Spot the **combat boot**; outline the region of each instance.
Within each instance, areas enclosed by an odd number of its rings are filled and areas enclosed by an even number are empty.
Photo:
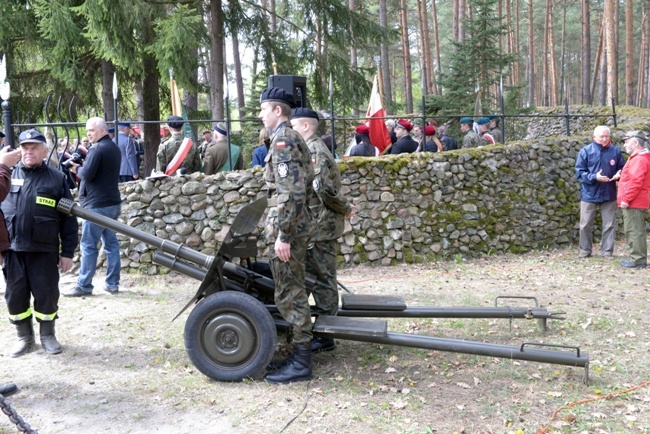
[[[32,321],[31,317],[27,319],[16,323],[15,324],[17,331],[18,341],[12,348],[10,355],[13,358],[21,356],[29,352],[34,349],[35,341]]]
[[[291,361],[283,367],[274,372],[266,373],[265,380],[271,383],[280,384],[302,381],[308,381],[312,379],[311,348],[305,348],[295,347],[294,350]]]
[[[51,321],[44,321],[40,322],[40,339],[44,350],[49,354],[57,354],[62,352],[62,348],[60,344],[57,340],[55,336],[55,320]]]
[[[272,362],[271,362],[266,366],[266,370],[270,372],[276,371],[286,366],[292,362],[294,358],[295,350],[294,351],[290,356],[284,359],[278,361]]]
[[[314,353],[319,353],[325,351],[333,351],[336,347],[335,342],[333,338],[328,338],[317,336],[312,340],[311,345],[311,351]]]

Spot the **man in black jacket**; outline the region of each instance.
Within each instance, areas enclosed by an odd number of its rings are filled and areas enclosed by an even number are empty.
[[[6,287],[5,297],[10,320],[17,328],[18,342],[11,351],[11,357],[21,356],[33,348],[35,339],[32,323],[32,315],[40,324],[40,338],[43,348],[50,354],[60,353],[62,349],[55,336],[54,324],[58,316],[59,284],[59,269],[66,273],[72,266],[72,257],[78,243],[78,224],[76,218],[57,212],[56,205],[61,198],[72,199],[64,174],[44,164],[48,151],[45,138],[38,130],[30,129],[20,134],[21,162],[11,175],[11,188],[1,207],[5,217],[11,245],[10,249],[3,252]],[[32,295],[34,300],[32,310],[30,303]]]
[[[117,145],[112,141],[107,133],[107,126],[103,118],[95,117],[88,120],[86,124],[87,135],[93,145],[89,151],[83,166],[73,164],[70,170],[80,177],[79,200],[82,206],[87,209],[116,220],[120,213],[121,197],[118,187],[121,158],[121,154]],[[106,256],[107,267],[104,290],[112,294],[119,292],[120,272],[120,261],[119,244],[115,232],[88,221],[84,221],[82,226],[81,247],[82,254],[78,280],[76,286],[62,294],[66,296],[82,296],[92,294],[93,286],[92,280],[95,273],[98,254],[98,244],[101,238]]]
[[[397,124],[395,128],[395,132],[397,136],[398,140],[392,145],[390,152],[391,154],[412,153],[416,152],[419,145],[417,141],[412,138],[409,133],[413,129],[413,125],[408,120],[400,119]]]

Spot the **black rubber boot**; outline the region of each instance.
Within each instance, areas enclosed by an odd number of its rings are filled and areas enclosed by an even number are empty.
[[[330,351],[334,350],[336,346],[334,339],[330,338],[318,337],[314,337],[311,343],[311,351],[314,353],[319,353],[325,351]]]
[[[13,358],[21,356],[29,352],[34,349],[35,341],[31,316],[30,318],[19,322],[15,324],[17,331],[18,341],[12,348],[10,355]]]
[[[312,378],[311,355],[311,348],[303,348],[295,347],[291,362],[287,364],[283,367],[276,371],[266,374],[265,380],[271,383],[278,384],[283,384],[301,381],[308,381]]]
[[[4,396],[9,396],[17,392],[18,390],[17,386],[15,384],[9,383],[0,383],[0,394]]]
[[[62,352],[62,348],[60,344],[57,340],[55,336],[55,321],[41,321],[40,324],[40,339],[44,350],[49,354],[57,354]]]

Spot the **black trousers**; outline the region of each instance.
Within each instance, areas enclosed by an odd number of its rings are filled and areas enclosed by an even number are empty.
[[[30,317],[30,302],[32,295],[34,299],[33,313],[39,322],[41,319],[52,320],[57,317],[59,294],[59,275],[58,264],[59,254],[55,252],[17,252],[9,250],[4,252],[4,267],[3,272],[6,284],[5,298],[10,318],[10,322],[14,323],[19,322]]]

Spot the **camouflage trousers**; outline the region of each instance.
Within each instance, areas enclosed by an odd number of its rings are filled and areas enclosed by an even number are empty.
[[[312,292],[316,306],[316,313],[333,316],[337,314],[339,302],[337,283],[336,263],[337,259],[337,240],[328,240],[326,241],[317,241],[313,246],[307,250],[306,259],[306,271],[315,276],[316,280]]]
[[[269,262],[275,285],[274,300],[281,315],[292,327],[294,344],[299,347],[309,348],[312,338],[312,330],[311,313],[305,286],[305,259],[307,243],[307,237],[294,239],[291,243],[290,251],[291,255],[289,262],[283,262],[278,259],[272,243],[269,253]]]

